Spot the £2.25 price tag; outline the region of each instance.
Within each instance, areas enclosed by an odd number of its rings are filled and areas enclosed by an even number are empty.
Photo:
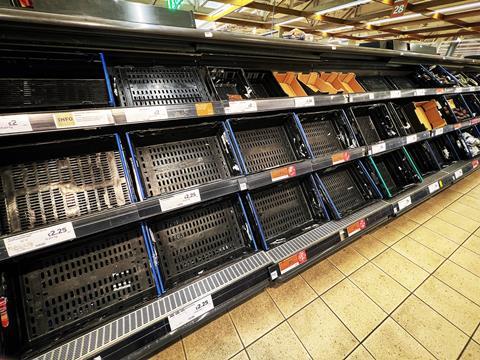
[[[0,116],[0,134],[12,133],[27,132],[31,132],[32,129],[28,115],[9,115],[5,116]]]
[[[68,222],[33,231],[23,234],[12,236],[4,239],[4,243],[9,256],[14,256],[32,251],[59,243],[71,240],[76,238],[76,236],[72,223]]]
[[[214,308],[213,300],[211,294],[205,297],[196,301],[190,305],[174,313],[168,317],[168,320],[172,331],[203,315]]]
[[[161,209],[163,211],[167,211],[175,209],[200,202],[201,200],[199,189],[192,190],[186,191],[180,193],[174,194],[170,196],[163,198],[159,200]]]

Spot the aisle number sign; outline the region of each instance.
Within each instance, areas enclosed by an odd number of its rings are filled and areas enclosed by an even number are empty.
[[[399,17],[403,16],[407,9],[408,4],[408,0],[395,0],[393,4],[393,8],[390,17]]]

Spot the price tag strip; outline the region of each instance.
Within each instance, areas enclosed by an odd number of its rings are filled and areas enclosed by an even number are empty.
[[[424,96],[426,92],[425,89],[418,89],[416,90],[415,91],[415,95],[418,96]]]
[[[315,104],[314,97],[308,96],[310,97],[297,97],[294,99],[294,103],[296,108],[303,107],[313,107]]]
[[[417,142],[417,135],[415,134],[411,135],[410,135],[406,137],[406,143],[409,144],[416,142]]]
[[[193,189],[195,190],[185,191],[180,193],[174,194],[168,197],[160,199],[159,201],[162,212],[172,210],[186,206],[201,202],[201,198],[199,189]]]
[[[244,100],[242,101],[230,101],[228,107],[225,107],[225,112],[226,114],[237,113],[252,112],[256,112],[257,110],[257,105],[256,101],[250,100]]]
[[[293,269],[306,262],[307,260],[307,255],[305,250],[304,250],[292,255],[286,259],[281,261],[279,264],[280,273],[283,274]]]
[[[182,309],[167,317],[170,325],[171,331],[173,331],[186,324],[193,320],[202,316],[214,308],[213,300],[211,294],[205,297],[196,301]]]
[[[378,153],[386,151],[386,143],[384,142],[382,142],[371,146],[370,150],[369,155],[373,155]]]
[[[167,107],[163,106],[152,106],[154,107],[134,108],[128,108],[124,110],[124,112],[127,123],[135,122],[150,121],[160,120],[164,119],[168,119]]]
[[[391,91],[390,92],[390,97],[393,98],[397,98],[401,97],[401,90],[393,90]]]
[[[434,129],[434,136],[438,136],[443,134],[444,130],[443,128],[436,128],[438,129]]]
[[[272,170],[270,172],[272,182],[280,181],[287,178],[296,176],[296,167],[293,165],[285,167],[284,167]]]
[[[69,222],[67,223],[63,223],[50,227],[32,231],[27,233],[13,236],[4,239],[4,243],[9,256],[14,256],[32,251],[77,238],[72,223]]]
[[[67,112],[61,113],[57,113],[53,114],[54,121],[57,129],[63,128],[82,127],[87,126],[106,125],[114,123],[110,110],[92,110],[90,111]]]
[[[398,211],[401,211],[412,204],[412,200],[410,196],[407,197],[403,199],[398,202]]]
[[[7,116],[0,116],[0,134],[14,133],[29,132],[33,131],[30,122],[28,115],[11,115]]]

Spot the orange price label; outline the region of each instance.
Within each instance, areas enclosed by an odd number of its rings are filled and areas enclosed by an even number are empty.
[[[213,104],[210,102],[206,102],[208,103],[196,103],[195,106],[197,114],[197,116],[205,116],[214,115],[214,111]]]
[[[461,128],[462,124],[458,123],[457,124],[453,124],[455,125],[453,126],[456,131],[458,129]]]
[[[283,274],[306,262],[307,260],[307,255],[305,250],[303,250],[291,256],[284,260],[283,260],[279,263],[280,273]]]
[[[294,165],[290,165],[290,166],[280,168],[272,170],[271,171],[271,176],[272,182],[274,182],[282,180],[287,178],[296,176],[296,169]]]
[[[479,164],[479,160],[473,160],[472,163],[473,168],[477,168]]]
[[[480,122],[480,118],[475,118],[471,120],[471,124],[474,125],[479,123]]]
[[[366,219],[362,219],[348,226],[346,230],[348,236],[351,236],[365,229],[367,225]]]
[[[337,153],[332,155],[332,164],[334,165],[342,163],[350,160],[350,153],[347,151],[339,153]]]
[[[436,91],[437,94],[443,94],[445,91],[445,89],[443,88],[437,88]]]

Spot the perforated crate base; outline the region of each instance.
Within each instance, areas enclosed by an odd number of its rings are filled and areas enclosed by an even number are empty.
[[[56,158],[28,163],[22,163],[0,167],[0,217],[4,233],[12,233],[32,229],[39,226],[96,212],[121,206],[130,202],[126,180],[118,151],[102,151],[97,153]]]
[[[169,288],[177,282],[186,280],[196,276],[201,272],[213,268],[239,256],[243,253],[251,250],[250,245],[245,233],[242,215],[234,197],[180,213],[165,219],[163,218],[150,223],[154,236],[162,274]]]
[[[334,204],[338,211],[343,215],[351,213],[352,211],[363,207],[368,204],[369,200],[365,199],[358,186],[349,171],[355,171],[346,167],[342,167],[333,172],[320,175],[319,176]]]
[[[105,106],[108,104],[108,100],[105,80],[101,79],[15,79],[0,79],[0,109],[37,108],[35,109],[64,107]]]
[[[192,103],[211,100],[206,87],[197,68],[193,67],[165,67],[161,66],[145,67],[121,67],[116,67],[112,70],[119,99],[122,106],[140,106],[181,104]]]
[[[313,214],[309,206],[300,182],[298,181],[290,181],[286,183],[254,191],[251,194],[253,204],[260,219],[261,224],[267,243],[272,246],[284,242],[286,239],[282,237],[287,233],[293,231],[313,222],[314,218]]]
[[[232,175],[233,170],[226,158],[219,136],[207,136],[197,137],[202,129],[195,127],[170,130],[164,134],[156,132],[141,132],[137,141],[139,145],[135,147],[135,155],[137,160],[147,196],[154,196],[168,193],[228,178]],[[170,139],[167,143],[165,139],[171,131],[186,134],[191,133],[192,139],[178,138],[176,142]],[[152,145],[142,146],[146,143],[159,142]],[[209,131],[210,135],[215,131]],[[135,140],[135,134],[132,134]]]
[[[331,120],[323,119],[319,119],[319,121],[312,121],[301,123],[305,133],[309,144],[312,150],[313,154],[317,157],[343,150],[343,146],[339,140],[337,133]]]
[[[17,300],[23,303],[25,314],[24,325],[27,329],[28,339],[33,340],[52,334],[71,333],[76,327],[93,325],[96,320],[90,320],[94,317],[98,320],[104,316],[117,314],[122,308],[143,298],[153,296],[154,286],[143,238],[139,229],[124,230],[123,232],[94,237],[76,245],[62,250],[56,254],[38,256],[34,261],[27,259],[19,264],[20,272],[20,286],[22,295]]]

